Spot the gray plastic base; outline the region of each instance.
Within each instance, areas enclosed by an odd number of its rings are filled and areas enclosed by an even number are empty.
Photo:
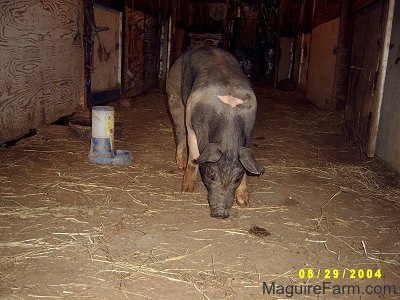
[[[90,151],[88,157],[91,162],[102,164],[124,165],[128,165],[132,163],[132,157],[129,151],[123,150],[117,150],[109,152],[109,154],[102,153],[102,154],[97,153],[97,154]]]

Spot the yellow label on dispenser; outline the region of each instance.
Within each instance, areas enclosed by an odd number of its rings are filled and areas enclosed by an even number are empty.
[[[113,134],[114,132],[114,122],[113,117],[112,115],[108,115],[107,117],[106,124],[106,134],[109,136]]]

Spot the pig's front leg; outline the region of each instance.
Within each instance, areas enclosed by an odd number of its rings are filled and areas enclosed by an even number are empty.
[[[169,88],[173,90],[168,92],[168,99],[170,111],[173,120],[175,140],[176,144],[176,161],[179,169],[184,170],[186,165],[186,160],[185,162],[187,151],[186,146],[186,142],[187,136],[186,138],[185,115],[185,108],[182,102],[182,99],[179,92],[176,92],[173,88]]]
[[[236,190],[235,194],[236,202],[240,207],[245,207],[249,206],[249,196],[247,186],[247,177],[245,173],[240,184]]]

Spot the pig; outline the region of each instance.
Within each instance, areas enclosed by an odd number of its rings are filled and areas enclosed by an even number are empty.
[[[211,217],[220,218],[228,218],[235,198],[237,204],[242,207],[249,206],[249,196],[247,186],[246,173],[257,175],[264,173],[264,168],[257,163],[250,148],[252,133],[255,121],[257,105],[256,98],[249,80],[245,75],[236,59],[228,52],[217,47],[208,46],[206,47],[192,48],[178,58],[171,67],[167,80],[167,89],[169,109],[173,120],[176,148],[176,161],[179,169],[184,170],[182,186],[182,192],[194,192],[198,169],[207,190]]]

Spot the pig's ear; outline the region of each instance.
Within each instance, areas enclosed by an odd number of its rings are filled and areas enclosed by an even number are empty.
[[[222,154],[222,153],[219,149],[220,144],[216,143],[209,143],[205,148],[198,158],[194,161],[197,163],[202,164],[200,163],[211,162],[215,162],[219,160],[221,158]]]
[[[256,161],[252,152],[250,148],[242,147],[241,147],[239,151],[239,160],[245,169],[252,174],[259,175],[263,174],[265,170],[264,167],[260,166]]]

